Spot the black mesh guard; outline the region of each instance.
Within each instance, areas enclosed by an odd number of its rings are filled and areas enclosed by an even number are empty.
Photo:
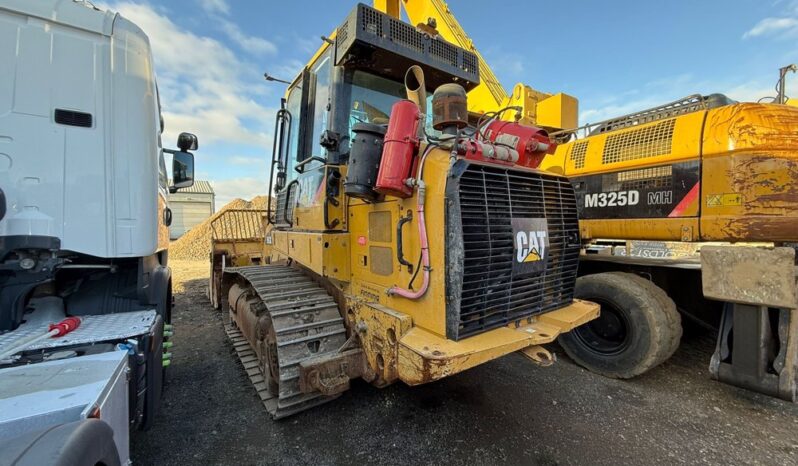
[[[455,341],[568,305],[572,303],[579,255],[579,230],[574,189],[566,178],[542,172],[480,164],[460,160],[452,167],[446,189],[447,205],[446,218],[447,337]],[[544,231],[548,241],[533,237],[530,244],[524,239],[522,253],[516,246],[516,236],[530,229]],[[541,248],[525,247],[540,239]],[[519,255],[526,259],[522,262],[515,259]]]
[[[413,65],[420,65],[424,71],[427,88],[431,90],[442,84],[454,82],[463,86],[467,91],[479,84],[478,58],[474,53],[447,42],[440,38],[433,38],[410,25],[363,4],[358,4],[337,31],[335,49],[335,64],[361,69],[402,83],[406,70]]]

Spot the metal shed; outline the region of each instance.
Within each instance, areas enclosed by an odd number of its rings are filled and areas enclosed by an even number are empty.
[[[172,223],[170,227],[170,239],[177,239],[186,232],[212,215],[215,211],[215,195],[212,187],[208,181],[196,180],[192,187],[180,189],[177,193],[170,194],[169,199],[170,207],[173,216]]]

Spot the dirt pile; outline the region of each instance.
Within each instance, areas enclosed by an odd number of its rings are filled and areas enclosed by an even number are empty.
[[[204,260],[208,259],[210,251],[213,232],[212,223],[223,215],[226,211],[244,209],[249,210],[266,209],[268,198],[267,196],[258,196],[249,201],[241,199],[234,199],[213,215],[187,232],[178,239],[171,243],[169,251],[169,257],[174,259],[185,260]]]

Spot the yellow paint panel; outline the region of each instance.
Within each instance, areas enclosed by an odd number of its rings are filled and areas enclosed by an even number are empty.
[[[597,238],[612,239],[668,240],[679,241],[684,241],[686,230],[689,236],[696,235],[697,240],[699,222],[698,218],[678,217],[680,218],[626,219],[588,220],[580,220],[580,233],[583,239],[593,239]]]
[[[559,93],[542,100],[537,103],[537,118],[536,125],[544,127],[558,129],[569,129],[578,127],[578,100],[570,95]]]
[[[703,120],[706,112],[700,111],[681,116],[673,120],[662,120],[597,135],[581,140],[569,142],[558,146],[555,157],[549,160],[544,160],[543,167],[550,171],[556,162],[568,177],[603,173],[650,166],[669,164],[694,159],[701,153],[701,132]],[[584,154],[580,160],[570,152],[576,150],[576,145],[585,150]]]
[[[551,342],[562,333],[597,317],[599,313],[600,305],[576,299],[572,305],[547,314],[544,320],[541,315],[531,323],[517,327],[505,327],[496,329],[458,341],[449,340],[415,327],[402,336],[399,347],[399,375],[402,381],[412,386],[436,380],[462,371],[507,354],[527,347]]]

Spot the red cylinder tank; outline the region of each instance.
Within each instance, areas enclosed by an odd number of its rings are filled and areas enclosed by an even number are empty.
[[[379,193],[404,198],[410,197],[413,189],[404,182],[411,176],[413,161],[419,142],[417,138],[420,113],[418,106],[410,100],[399,100],[392,107],[387,130],[385,135],[383,153],[375,186],[375,190]]]
[[[536,127],[523,125],[513,122],[495,120],[487,125],[483,133],[490,142],[499,145],[504,145],[515,149],[519,155],[517,165],[533,168],[537,168],[546,154],[553,154],[556,146],[545,130]]]

